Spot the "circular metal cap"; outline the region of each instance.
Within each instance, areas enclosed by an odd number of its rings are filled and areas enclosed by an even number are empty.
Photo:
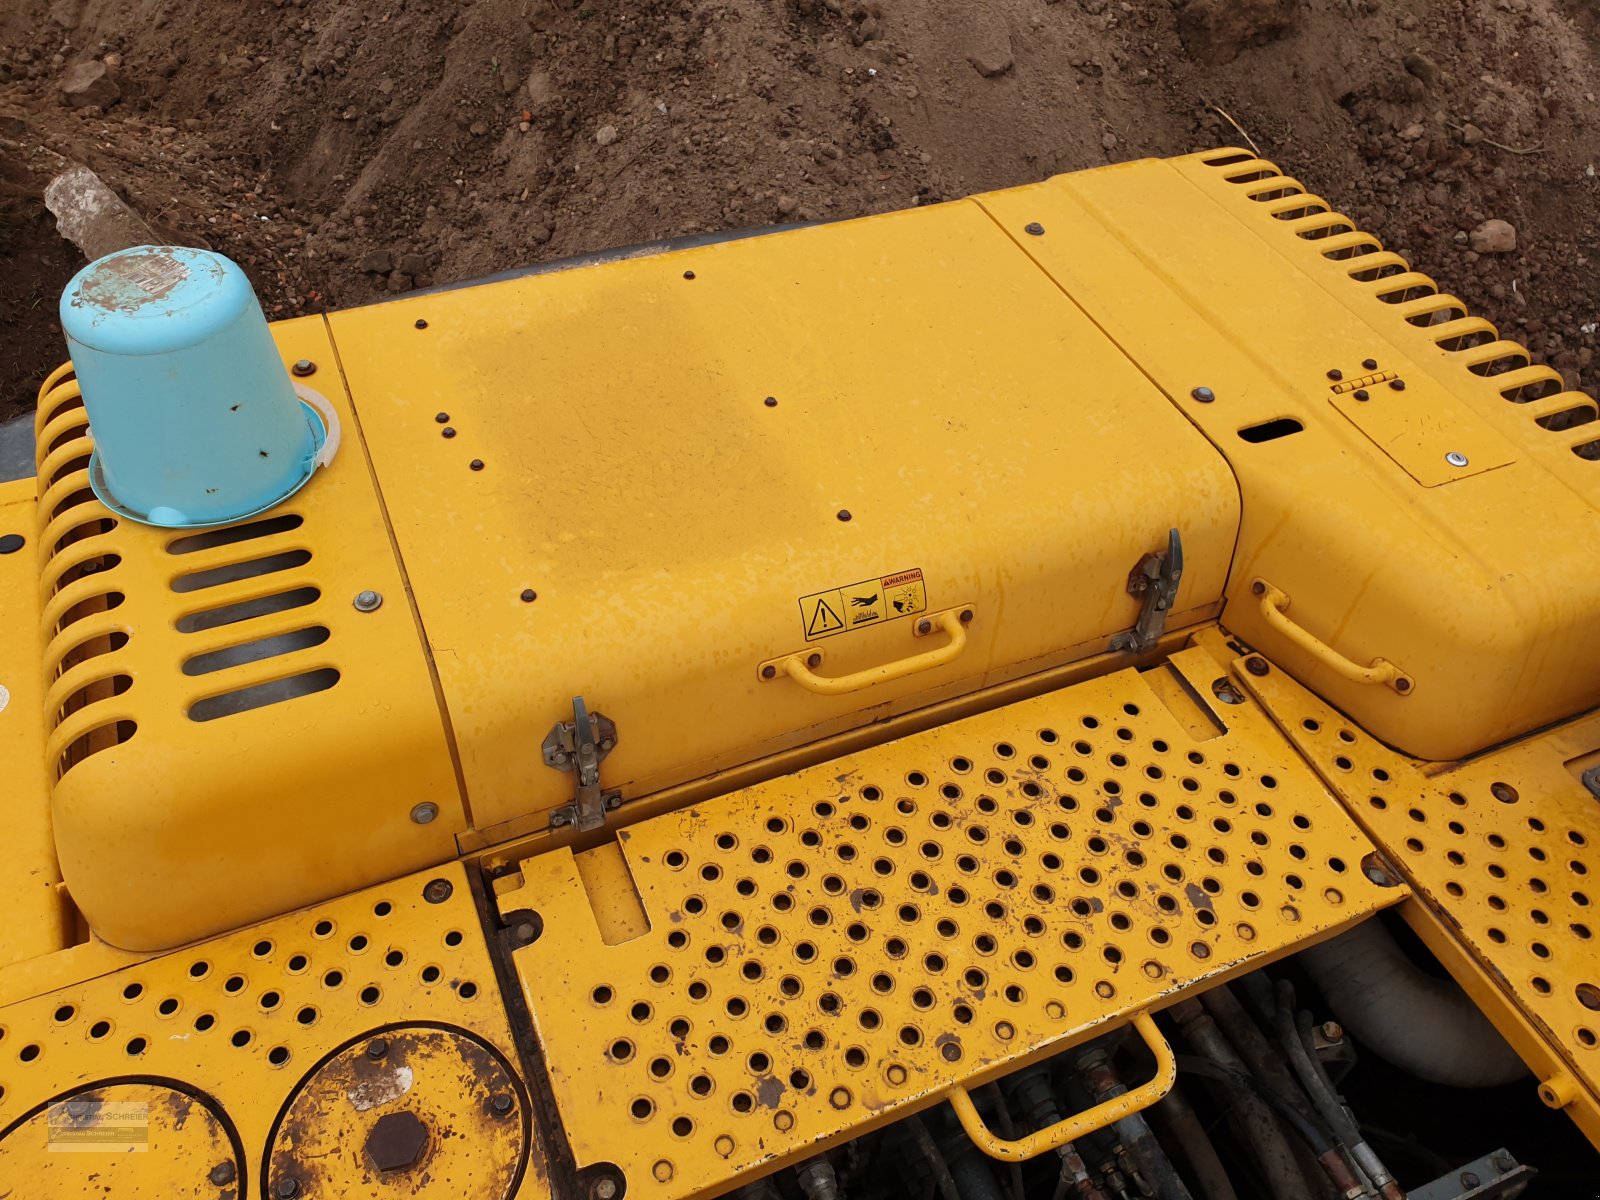
[[[411,811],[410,816],[413,822],[419,824],[429,824],[438,817],[438,806],[430,802],[418,803]]]
[[[501,1053],[465,1032],[423,1025],[386,1028],[387,1054],[375,1061],[364,1052],[371,1039],[355,1042],[312,1070],[283,1107],[265,1167],[268,1180],[298,1182],[298,1195],[305,1198],[405,1196],[409,1200],[504,1200],[514,1194],[527,1164],[528,1145],[517,1079]]]
[[[1457,467],[1466,467],[1469,463],[1467,456],[1459,452],[1453,451],[1446,454],[1445,458],[1448,464]]]

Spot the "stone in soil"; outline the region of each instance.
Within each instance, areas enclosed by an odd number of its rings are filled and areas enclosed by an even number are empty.
[[[97,60],[91,60],[70,66],[61,77],[60,89],[67,103],[76,108],[93,106],[105,109],[116,103],[122,93],[119,86],[104,63]]]
[[[1297,16],[1299,0],[1192,0],[1178,12],[1178,26],[1180,37],[1191,55],[1205,62],[1221,64],[1231,61],[1244,49],[1261,45],[1282,36],[1291,28]]]
[[[1517,247],[1517,237],[1515,228],[1508,222],[1500,219],[1491,219],[1483,222],[1470,233],[1471,251],[1480,254],[1502,254],[1515,251]]]

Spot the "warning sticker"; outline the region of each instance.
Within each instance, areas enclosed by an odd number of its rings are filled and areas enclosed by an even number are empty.
[[[804,638],[814,640],[926,611],[928,604],[925,583],[921,569],[912,569],[804,596],[799,601]]]

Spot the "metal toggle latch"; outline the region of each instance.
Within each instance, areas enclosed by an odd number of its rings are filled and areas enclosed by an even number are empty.
[[[554,725],[542,744],[543,759],[547,766],[576,774],[574,802],[550,812],[549,821],[551,828],[570,825],[579,831],[587,831],[605,825],[606,813],[621,804],[620,791],[602,791],[599,765],[617,744],[617,731],[614,722],[598,712],[590,714],[582,697],[574,697],[573,702],[574,720]]]
[[[1179,531],[1174,528],[1169,531],[1168,547],[1165,552],[1150,552],[1143,555],[1128,576],[1127,590],[1130,595],[1143,601],[1140,615],[1131,630],[1114,635],[1110,643],[1110,650],[1139,653],[1155,645],[1163,631],[1178,589],[1183,569],[1183,555]]]

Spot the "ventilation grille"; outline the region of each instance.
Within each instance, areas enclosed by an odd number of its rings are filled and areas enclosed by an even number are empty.
[[[1225,150],[1201,159],[1302,239],[1317,243],[1322,257],[1341,264],[1351,280],[1364,285],[1378,301],[1395,307],[1407,323],[1426,331],[1433,343],[1453,356],[1473,375],[1490,380],[1506,402],[1530,407],[1531,421],[1541,431],[1563,435],[1562,440],[1579,459],[1600,460],[1600,425],[1574,436],[1570,431],[1593,424],[1600,415],[1595,402],[1583,393],[1567,390],[1559,373],[1546,366],[1534,365],[1525,346],[1503,339],[1492,323],[1470,315],[1461,300],[1440,291],[1433,279],[1414,270],[1398,255],[1384,249],[1376,236],[1357,229],[1353,222],[1270,163],[1242,150]]]
[[[89,460],[93,445],[79,388],[69,365],[53,373],[42,388],[36,418],[39,544],[45,558],[40,580],[51,757],[59,777],[91,755],[127,742],[138,733],[141,698],[136,686],[143,641],[175,632],[181,643],[179,699],[184,713],[194,722],[206,722],[325,690],[338,681],[338,670],[321,662],[308,668],[300,652],[326,643],[331,633],[309,610],[321,593],[303,574],[313,555],[297,542],[305,519],[292,511],[234,526],[169,538],[159,550],[148,541],[164,535],[126,525],[99,503],[89,484]]]

